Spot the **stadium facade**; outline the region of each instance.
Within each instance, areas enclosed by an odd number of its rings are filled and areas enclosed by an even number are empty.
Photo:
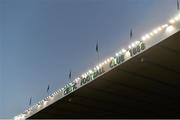
[[[110,57],[90,70],[78,77],[63,88],[56,91],[46,98],[26,110],[13,118],[17,120],[25,119],[56,118],[180,118],[180,108],[179,110],[180,102],[180,52],[180,13],[174,17],[166,24],[164,24],[156,28],[128,46],[128,48],[124,48],[122,49],[112,57]]]

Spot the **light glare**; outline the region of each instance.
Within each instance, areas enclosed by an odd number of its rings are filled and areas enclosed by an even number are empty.
[[[166,28],[166,32],[170,33],[175,29],[172,25]]]

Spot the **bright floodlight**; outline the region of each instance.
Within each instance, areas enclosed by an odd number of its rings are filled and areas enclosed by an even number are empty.
[[[137,46],[140,42],[141,41],[135,41],[135,43]]]
[[[141,38],[144,42],[146,39],[146,37],[144,36]]]
[[[150,38],[149,34],[146,34],[145,37],[149,39]]]
[[[152,32],[149,34],[152,36],[155,34]]]
[[[162,28],[160,27],[158,27],[158,31],[162,31]]]
[[[177,22],[178,21],[180,20],[180,16],[179,15],[174,18]]]
[[[106,65],[108,63],[106,59],[104,62]]]
[[[94,72],[91,70],[89,70],[89,74],[92,74]]]
[[[164,28],[168,27],[168,24],[164,24],[163,26],[162,24],[162,28]]]
[[[117,58],[119,55],[119,53],[116,53]]]
[[[96,69],[99,70],[100,69],[99,66],[96,66]]]
[[[166,28],[166,32],[170,33],[175,29],[172,25]]]
[[[110,62],[112,60],[109,58],[108,57],[107,62]]]
[[[170,24],[174,24],[175,22],[174,18],[173,20],[172,18],[169,22]]]
[[[122,49],[122,53],[125,53],[127,51],[124,49]]]
[[[137,46],[133,43],[130,45],[133,47]]]
[[[153,29],[153,33],[156,34],[159,32],[155,29],[154,31]]]

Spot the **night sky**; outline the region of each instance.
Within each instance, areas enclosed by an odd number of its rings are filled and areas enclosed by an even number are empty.
[[[50,91],[51,93],[57,89],[63,87],[66,83],[70,82],[68,79],[69,70],[72,69],[72,78],[75,78],[85,72],[89,69],[94,67],[98,62],[97,56],[95,48],[97,39],[99,42],[99,47],[100,61],[101,61],[108,57],[113,55],[122,48],[127,48],[128,44],[136,40],[140,39],[143,34],[150,31],[160,25],[167,23],[167,21],[177,13],[176,0],[0,0],[0,118],[10,118],[24,111],[28,107],[30,98],[32,95],[32,104],[34,104],[48,95],[46,91],[48,84],[50,85]],[[133,39],[129,40],[129,33],[131,28],[133,28]]]

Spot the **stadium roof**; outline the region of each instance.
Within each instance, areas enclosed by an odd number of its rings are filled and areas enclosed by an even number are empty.
[[[128,49],[123,49],[114,56],[107,59],[91,70],[90,70],[67,85],[63,88],[58,90],[51,95],[26,110],[21,114],[15,117],[15,119],[20,119],[33,118],[37,119],[42,118],[46,119],[49,118],[180,118],[180,108],[179,110],[180,102],[180,62],[180,31],[179,33],[180,25],[180,14],[170,20],[168,24],[165,24],[155,29],[141,38],[141,40],[133,42]]]

